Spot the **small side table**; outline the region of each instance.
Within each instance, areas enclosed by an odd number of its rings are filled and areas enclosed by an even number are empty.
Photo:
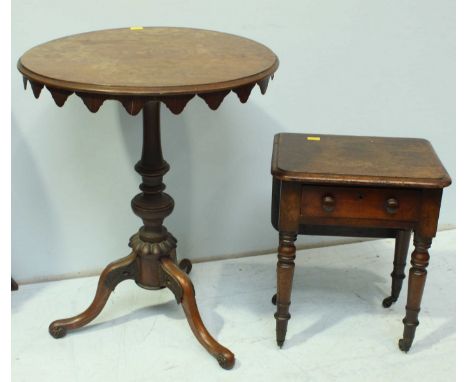
[[[414,231],[414,250],[411,256],[411,268],[409,272],[408,292],[403,337],[399,342],[399,348],[406,352],[410,349],[415,335],[429,260],[428,250],[436,233],[443,188],[451,185],[451,179],[428,141],[420,139],[296,134],[283,133],[275,136],[271,170],[273,177],[272,208],[272,224],[279,232],[279,241],[277,271],[277,293],[273,298],[273,303],[277,305],[276,320],[276,332],[277,344],[281,347],[285,340],[289,313],[296,247],[294,243],[298,234],[356,236],[390,238],[396,238],[391,295],[383,300],[383,306],[388,307],[397,300],[405,277],[404,270],[411,232]]]
[[[160,131],[160,110],[162,102],[173,114],[179,114],[193,97],[200,96],[212,110],[216,110],[232,90],[243,104],[247,101],[253,88],[258,85],[262,94],[266,92],[268,84],[279,64],[277,56],[267,47],[252,40],[229,34],[199,29],[160,27],[134,27],[90,32],[57,39],[30,49],[18,60],[18,69],[22,73],[25,87],[29,83],[37,99],[45,85],[58,106],[63,106],[69,96],[74,93],[81,98],[90,112],[97,112],[105,100],[119,100],[130,115],[136,115],[143,110],[143,139],[141,159],[134,168],[142,176],[141,192],[132,199],[131,206],[135,214],[143,220],[143,226],[130,239],[131,254],[108,265],[101,274],[94,300],[84,312],[72,317],[53,321],[48,328],[54,338],[64,337],[68,330],[76,329],[89,323],[101,312],[114,288],[123,280],[132,279],[142,288],[155,290],[167,287],[174,293],[177,303],[181,303],[192,331],[198,340],[223,368],[231,369],[235,361],[234,354],[215,340],[206,329],[198,312],[193,285],[188,275],[192,266],[189,260],[176,261],[176,240],[162,223],[174,208],[174,199],[164,191],[163,177],[169,170],[169,165],[163,158]]]

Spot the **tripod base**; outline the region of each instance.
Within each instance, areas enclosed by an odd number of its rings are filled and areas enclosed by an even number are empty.
[[[231,369],[235,362],[234,354],[215,340],[206,329],[201,318],[196,304],[194,287],[188,275],[193,264],[187,259],[183,259],[178,265],[176,258],[175,249],[167,248],[171,250],[169,255],[142,254],[133,250],[130,255],[108,265],[101,274],[94,299],[89,307],[83,312],[70,318],[57,320],[51,323],[49,327],[49,333],[55,338],[63,338],[68,331],[82,327],[97,317],[104,307],[111,293],[120,282],[127,279],[133,279],[140,286],[146,289],[161,289],[166,287],[174,293],[177,303],[182,305],[185,314],[193,333],[201,344],[218,362],[220,366],[226,369]]]
[[[73,317],[52,322],[49,327],[50,334],[56,338],[64,337],[68,331],[84,326],[90,322],[101,312],[114,288],[123,280],[132,279],[142,288],[156,290],[167,287],[174,293],[177,303],[181,304],[194,335],[210,354],[216,358],[221,367],[231,370],[235,361],[234,354],[217,342],[210,334],[204,326],[197,307],[193,285],[188,275],[193,265],[186,258],[178,264],[176,254],[176,240],[163,225],[163,221],[174,209],[174,200],[164,190],[163,176],[169,171],[169,164],[163,160],[160,132],[160,103],[156,101],[145,102],[143,110],[143,144],[141,160],[135,165],[135,169],[142,177],[141,192],[132,199],[131,206],[135,214],[143,220],[143,225],[138,232],[131,237],[129,244],[132,250],[130,255],[108,265],[101,274],[94,299],[90,306],[82,313]]]

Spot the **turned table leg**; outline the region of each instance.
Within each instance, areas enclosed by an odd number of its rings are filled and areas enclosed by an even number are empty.
[[[297,237],[297,233],[290,233],[280,232],[279,237],[278,257],[277,268],[277,294],[273,298],[273,303],[276,303],[277,311],[274,316],[276,320],[276,333],[277,343],[279,347],[282,347],[284,343],[287,329],[288,320],[290,319],[289,308],[290,304],[293,278],[295,264],[294,264],[296,248],[294,244]]]
[[[409,272],[408,289],[408,293],[406,309],[406,315],[403,320],[404,326],[403,338],[399,340],[399,346],[400,350],[407,352],[411,347],[415,334],[416,329],[419,324],[418,317],[427,273],[426,269],[429,263],[429,256],[428,249],[430,248],[432,239],[421,237],[415,232],[414,243],[415,248],[411,256],[411,264],[412,266]]]
[[[390,307],[393,303],[397,301],[401,290],[403,281],[405,277],[405,272],[406,260],[408,252],[411,235],[411,230],[398,231],[395,242],[394,262],[393,263],[394,266],[393,271],[391,274],[392,280],[391,295],[383,300],[382,305],[386,308]]]

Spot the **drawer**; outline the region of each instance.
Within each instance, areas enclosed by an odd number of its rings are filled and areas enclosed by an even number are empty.
[[[315,218],[334,218],[367,219],[379,219],[405,221],[414,221],[418,219],[418,215],[420,199],[420,191],[412,189],[363,188],[359,187],[328,187],[304,185],[302,188],[301,211],[301,216]]]

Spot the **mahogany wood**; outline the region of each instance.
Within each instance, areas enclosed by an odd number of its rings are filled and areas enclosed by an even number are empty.
[[[394,267],[391,276],[392,278],[391,295],[383,300],[382,305],[386,308],[391,306],[395,302],[396,302],[399,296],[405,276],[404,269],[405,271],[406,262],[411,236],[411,230],[401,230],[403,231],[398,231],[395,242],[394,262],[393,263]]]
[[[406,310],[406,315],[403,320],[404,326],[403,338],[399,340],[399,348],[403,351],[407,352],[411,347],[415,334],[416,328],[419,324],[418,317],[420,309],[427,273],[426,269],[429,263],[429,255],[428,250],[431,244],[432,238],[424,238],[419,235],[419,233],[415,233],[414,244],[415,248],[411,256],[411,264],[412,266],[409,273],[408,292]]]
[[[318,134],[288,134],[276,134],[274,141],[274,149],[271,168],[272,174],[279,179],[315,184],[367,186],[374,187],[378,186],[404,188],[440,188],[447,187],[451,182],[450,177],[441,163],[432,146],[427,140],[412,138],[374,137],[326,135]]]
[[[57,39],[30,49],[18,60],[18,68],[23,76],[24,88],[29,83],[35,97],[39,97],[44,86],[49,90],[56,104],[62,107],[71,94],[77,94],[91,112],[97,112],[105,100],[119,100],[129,114],[136,115],[143,109],[143,143],[141,159],[134,167],[141,176],[140,193],[133,198],[131,206],[135,214],[143,220],[143,226],[130,239],[131,255],[107,266],[101,275],[95,297],[88,309],[74,317],[54,321],[49,328],[51,335],[57,338],[64,336],[68,330],[84,326],[96,317],[103,308],[112,290],[123,280],[132,279],[140,286],[147,289],[169,288],[174,294],[177,302],[181,303],[191,328],[197,339],[218,361],[223,368],[231,369],[235,361],[234,354],[218,343],[205,328],[197,308],[193,286],[187,275],[193,266],[187,258],[178,263],[176,253],[177,241],[163,225],[164,219],[171,214],[175,202],[164,190],[163,176],[170,170],[163,157],[160,133],[160,104],[164,103],[169,110],[176,114],[181,113],[188,102],[198,94],[212,110],[216,109],[232,90],[243,104],[247,101],[254,86],[258,85],[262,94],[266,92],[268,84],[279,64],[277,56],[264,45],[242,37],[213,31],[187,28],[146,27],[142,28],[126,28],[91,32]]]
[[[294,243],[297,237],[297,234],[293,233],[280,232],[280,241],[278,249],[277,280],[278,290],[274,302],[277,306],[277,312],[275,313],[276,323],[276,333],[278,346],[282,347],[284,343],[287,329],[288,320],[290,319],[289,308],[291,301],[292,282],[294,273],[295,263],[294,264],[296,249]]]
[[[233,366],[235,361],[234,354],[228,349],[218,343],[210,334],[205,327],[198,310],[195,298],[195,293],[192,282],[189,278],[174,262],[167,258],[162,258],[161,261],[163,270],[172,276],[180,286],[182,290],[182,293],[180,301],[190,326],[195,336],[205,349],[216,358],[220,365],[226,369],[231,369]]]
[[[418,205],[416,202],[420,197],[420,191],[411,189],[399,189],[393,188],[384,190],[377,188],[367,188],[339,187],[309,186],[305,185],[303,188],[301,206],[301,215],[317,217],[350,218],[389,219],[408,221],[413,221],[417,219],[418,213]],[[389,204],[397,200],[398,206],[389,211]]]
[[[198,311],[191,281],[181,268],[189,272],[191,268],[191,263],[187,258],[181,261],[181,267],[177,266],[176,250],[176,240],[163,225],[163,221],[172,211],[174,207],[174,201],[164,190],[163,176],[169,170],[169,166],[163,157],[162,152],[160,134],[160,102],[148,102],[144,105],[143,120],[143,145],[141,159],[135,166],[135,170],[143,177],[140,186],[141,193],[134,197],[131,204],[134,212],[143,220],[143,224],[138,233],[131,237],[129,245],[132,249],[132,253],[125,258],[107,266],[101,275],[95,297],[91,305],[82,313],[71,318],[56,320],[49,325],[49,333],[56,338],[64,337],[68,330],[79,328],[90,322],[101,312],[107,301],[110,294],[119,283],[126,279],[132,279],[140,286],[146,289],[159,289],[167,287],[174,293],[177,303],[182,302],[183,307],[191,328],[198,340],[217,360],[221,367],[228,369],[233,367],[235,360],[233,353],[221,345],[212,338],[203,324]]]
[[[257,83],[263,95],[266,91],[269,80],[278,67],[279,59],[269,48],[255,41],[235,35],[200,29],[165,27],[146,27],[137,29],[124,28],[89,32],[57,39],[35,47],[26,52],[19,60],[17,65],[24,78],[25,89],[29,80],[35,97],[38,98],[45,84],[57,105],[62,106],[71,94],[76,92],[91,112],[97,112],[106,99],[119,100],[130,115],[137,115],[147,101],[162,101],[174,114],[179,114],[190,99],[199,94],[213,111],[218,108],[222,101],[231,90],[236,93],[242,103],[246,102],[253,88]]]
[[[97,317],[104,307],[111,293],[120,282],[127,279],[134,279],[136,275],[135,262],[136,255],[133,252],[126,257],[116,261],[108,265],[101,274],[96,292],[95,297],[90,306],[83,312],[75,316],[65,319],[56,320],[49,325],[49,333],[55,338],[62,338],[67,334],[68,330],[77,329],[87,324]]]
[[[363,236],[396,238],[391,293],[382,303],[384,307],[389,307],[398,299],[405,275],[404,271],[411,233],[414,232],[414,250],[412,254],[403,337],[399,342],[400,349],[406,351],[410,350],[415,334],[429,260],[428,249],[436,233],[443,188],[451,184],[451,180],[429,142],[421,139],[292,134],[285,133],[275,136],[271,170],[273,175],[271,219],[273,227],[279,231],[279,241],[277,271],[277,293],[271,301],[277,305],[276,320],[277,329],[276,333],[277,343],[281,347],[285,340],[289,311],[295,256],[294,240],[298,234]]]

